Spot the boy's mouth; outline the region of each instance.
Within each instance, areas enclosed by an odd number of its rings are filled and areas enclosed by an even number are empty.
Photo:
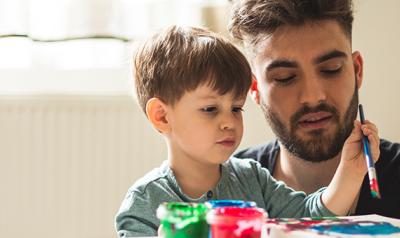
[[[223,139],[216,142],[216,143],[226,147],[231,147],[235,145],[235,140],[232,138],[225,138],[227,139]]]

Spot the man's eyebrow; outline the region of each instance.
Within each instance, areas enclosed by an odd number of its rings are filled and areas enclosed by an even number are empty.
[[[346,58],[347,56],[347,54],[341,51],[337,50],[332,50],[334,51],[331,51],[318,57],[314,60],[314,64],[318,64],[331,59],[334,58]]]
[[[298,64],[296,62],[287,60],[275,60],[266,67],[266,70],[267,72],[273,70],[273,69],[282,67],[289,68],[293,68],[298,67]]]
[[[266,67],[266,72],[273,70],[273,69],[282,67],[289,68],[294,68],[298,67],[298,65],[295,61],[285,60],[275,60]],[[314,64],[318,64],[333,58],[338,58],[343,57],[343,58],[347,57],[347,54],[341,51],[337,50],[332,50],[334,51],[331,51],[318,57],[314,60]]]

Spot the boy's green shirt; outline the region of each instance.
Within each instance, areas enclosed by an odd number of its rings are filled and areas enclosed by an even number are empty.
[[[129,189],[116,217],[116,227],[119,237],[152,236],[156,236],[160,223],[156,216],[156,210],[161,203],[166,202],[204,202],[214,199],[230,199],[252,201],[256,202],[257,206],[266,210],[270,218],[283,217],[308,217],[335,216],[322,203],[321,199],[322,189],[308,196],[301,192],[295,191],[285,186],[284,182],[278,182],[272,177],[267,169],[261,167],[259,163],[253,160],[247,159],[239,159],[232,157],[228,161],[221,165],[221,178],[216,187],[212,190],[204,194],[199,199],[193,199],[185,195],[181,190],[174,176],[173,172],[169,167],[166,161],[158,168],[153,170],[140,179]]]

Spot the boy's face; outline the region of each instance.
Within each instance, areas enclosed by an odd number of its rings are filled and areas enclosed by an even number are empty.
[[[282,26],[275,31],[272,36],[266,39],[258,45],[257,53],[252,63],[254,73],[257,79],[258,87],[256,91],[257,98],[270,125],[279,139],[290,152],[303,159],[316,162],[330,159],[339,153],[346,138],[350,134],[357,111],[358,98],[356,90],[358,90],[356,83],[360,86],[362,78],[362,59],[358,51],[352,54],[350,41],[335,21],[321,21],[316,24],[306,24],[302,26]]]
[[[180,160],[185,159],[194,160],[201,163],[214,164],[220,164],[226,161],[239,145],[243,133],[242,108],[245,102],[245,97],[240,99],[234,99],[231,93],[220,95],[207,85],[201,85],[193,91],[186,92],[178,102],[173,106],[168,106],[167,111],[167,120],[170,126],[170,130],[167,136],[169,140],[172,156]]]

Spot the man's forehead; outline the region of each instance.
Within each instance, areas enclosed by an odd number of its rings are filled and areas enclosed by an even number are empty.
[[[351,43],[349,39],[336,21],[329,20],[327,21],[319,21],[305,24],[298,26],[291,26],[287,25],[279,27],[274,33],[260,37],[258,42],[252,46],[253,56],[253,58],[275,59],[280,58],[291,60],[295,60],[298,56],[304,59],[308,57],[312,58],[330,51],[335,50],[346,52],[351,52]]]

